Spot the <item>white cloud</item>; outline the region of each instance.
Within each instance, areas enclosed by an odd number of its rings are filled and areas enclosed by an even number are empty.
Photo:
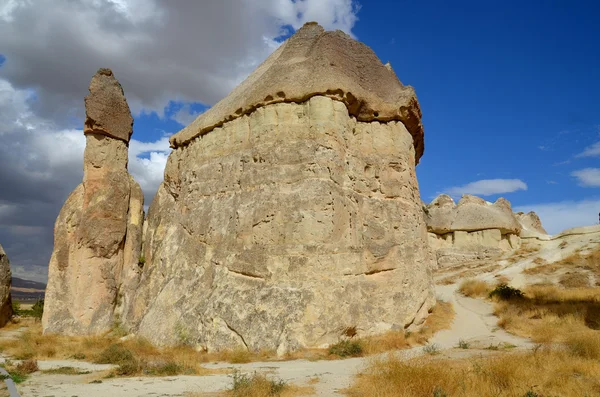
[[[549,203],[514,206],[513,211],[518,212],[524,212],[535,211],[541,219],[544,227],[549,234],[556,234],[566,229],[575,227],[593,225],[598,223],[598,214],[600,211],[600,199],[590,199],[578,201],[565,201]]]
[[[580,158],[581,157],[591,157],[600,156],[600,142],[596,142],[596,143],[586,148],[585,148],[583,152],[578,154],[576,157]]]
[[[62,125],[68,117],[83,118],[83,101],[90,78],[99,67],[110,67],[122,84],[133,112],[156,111],[160,116],[170,100],[211,105],[227,94],[278,46],[276,39],[286,33],[285,26],[298,28],[308,21],[317,21],[330,30],[338,29],[350,33],[357,20],[358,5],[351,0],[229,0],[207,1],[129,0],[41,0],[24,2],[10,2],[0,7],[0,49],[6,60],[0,69],[0,73],[19,89],[34,88],[38,97],[36,112]]]
[[[455,197],[465,194],[469,194],[481,196],[487,196],[497,194],[509,193],[521,190],[527,190],[527,184],[519,179],[486,179],[472,182],[462,186],[458,186],[445,189],[443,192]]]
[[[28,269],[45,269],[52,249],[52,228],[58,212],[67,196],[82,179],[82,162],[85,139],[80,129],[84,118],[83,100],[90,80],[99,67],[110,67],[123,86],[128,102],[134,114],[154,111],[163,118],[165,107],[172,101],[184,103],[185,107],[172,117],[184,126],[199,114],[190,111],[189,103],[196,102],[212,105],[223,97],[280,45],[280,36],[289,34],[288,27],[298,28],[305,22],[315,20],[329,30],[339,29],[351,34],[359,7],[351,0],[262,0],[176,1],[160,0],[40,0],[36,1],[0,0],[0,52],[6,59],[0,67],[0,240],[20,274],[25,275]],[[147,205],[163,178],[164,168],[170,151],[167,136],[153,142],[131,141],[129,170],[144,190]]]
[[[571,173],[571,175],[578,179],[578,185],[585,187],[600,187],[600,168],[585,168],[587,169],[578,170]]]
[[[31,110],[29,103],[30,93],[13,87],[9,82],[0,78],[0,242],[8,253],[12,264],[20,276],[41,281],[45,278],[46,267],[52,247],[54,221],[68,194],[83,180],[83,154],[85,147],[85,137],[82,130],[59,128],[51,121],[38,116]],[[162,180],[167,157],[170,152],[168,137],[164,137],[154,142],[141,142],[135,139],[130,142],[129,169],[144,191],[147,204],[151,200]]]

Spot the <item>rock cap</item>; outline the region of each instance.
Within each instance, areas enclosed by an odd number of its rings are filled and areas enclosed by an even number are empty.
[[[499,198],[494,204],[490,203],[481,198],[471,195],[463,195],[458,204],[454,204],[454,202],[450,196],[443,194],[434,199],[426,208],[426,219],[428,231],[437,234],[444,234],[456,231],[465,231],[470,232],[491,229],[499,229],[503,234],[508,233],[519,234],[521,230],[521,226],[512,211],[510,202],[503,198]]]
[[[281,102],[304,102],[313,96],[326,96],[346,103],[350,115],[363,122],[400,120],[413,136],[417,162],[422,155],[424,148],[420,107],[413,87],[402,85],[390,65],[385,66],[368,46],[353,39],[341,31],[327,31],[315,22],[306,24],[272,54],[243,82],[227,96],[170,139],[172,148],[185,146],[196,137],[260,107]]]
[[[133,131],[133,119],[122,88],[111,70],[106,68],[101,68],[96,72],[91,81],[89,88],[89,95],[85,96],[86,117],[84,128],[84,134],[94,133],[103,135],[122,140],[128,143]]]

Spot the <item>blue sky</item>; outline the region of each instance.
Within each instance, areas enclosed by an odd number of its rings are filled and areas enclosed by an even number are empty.
[[[569,227],[597,223],[600,201],[600,3],[591,1],[430,1],[426,2],[327,0],[224,0],[217,2],[138,0],[41,0],[35,3],[9,1],[0,3],[0,187],[0,241],[10,256],[15,274],[43,282],[52,246],[52,225],[66,197],[81,180],[84,139],[81,130],[84,116],[83,101],[91,77],[99,67],[111,67],[123,86],[135,119],[129,169],[145,191],[147,205],[157,189],[169,151],[167,137],[181,129],[199,114],[225,96],[276,48],[279,42],[307,21],[317,21],[329,30],[341,29],[370,46],[384,63],[389,61],[403,83],[414,86],[422,108],[425,131],[425,153],[417,169],[422,198],[427,203],[443,191],[458,199],[462,193],[474,193],[494,202],[500,195],[512,202],[514,210],[536,211],[551,234]]]
[[[508,180],[477,184],[470,189],[479,195],[495,190],[501,193],[483,196],[491,202],[504,195],[520,210],[535,210],[543,204],[568,203],[600,199],[599,185],[583,187],[577,171],[599,167],[598,156],[577,156],[600,139],[600,2],[483,2],[479,1],[457,2],[435,1],[419,2],[371,1],[361,4],[357,22],[352,30],[355,36],[373,49],[384,63],[389,61],[404,84],[415,86],[422,109],[426,136],[426,150],[418,170],[422,199],[427,202],[440,193],[447,192],[456,197],[470,190],[464,187],[476,181],[495,179]],[[145,135],[155,137],[158,131],[177,131],[177,123],[161,122],[155,115],[136,117],[136,135],[143,140]],[[590,207],[578,220],[589,216],[589,223],[595,222],[600,208]],[[196,110],[202,110],[202,104],[196,104]]]

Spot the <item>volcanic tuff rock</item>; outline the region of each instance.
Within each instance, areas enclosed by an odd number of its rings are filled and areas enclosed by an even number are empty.
[[[10,292],[11,284],[11,274],[10,263],[6,254],[2,246],[0,244],[0,327],[2,327],[9,321],[13,314],[12,305],[12,301]]]
[[[544,234],[548,234],[542,225],[542,223],[539,217],[535,212],[532,211],[526,214],[522,212],[519,212],[515,214],[522,228],[526,230]]]
[[[50,262],[45,308],[42,323],[44,332],[71,334],[93,334],[111,329],[115,320],[115,308],[120,301],[118,292],[122,285],[127,283],[137,267],[141,243],[141,234],[143,219],[143,198],[141,189],[127,171],[128,147],[133,121],[121,87],[109,69],[100,69],[92,79],[86,99],[86,120],[84,130],[86,137],[86,147],[84,155],[84,181],[72,192],[61,210],[55,225],[54,249]]]
[[[429,244],[436,250],[438,265],[442,267],[457,265],[466,261],[486,259],[492,258],[500,255],[505,251],[518,248],[520,244],[519,234],[522,228],[511,208],[510,203],[501,197],[493,204],[475,196],[465,194],[456,205],[449,195],[442,194],[433,200],[429,205],[424,208],[429,236]]]
[[[389,64],[384,66],[372,50],[364,44],[356,41],[341,31],[327,32],[316,23],[308,23],[284,43],[243,82],[224,99],[196,119],[193,123],[171,138],[171,145],[175,148],[187,145],[198,136],[266,105],[280,103],[303,103],[313,96],[325,96],[344,103],[350,116],[361,122],[381,121],[379,122],[401,121],[413,137],[417,164],[424,151],[424,133],[421,121],[421,111],[413,88],[400,82]]]
[[[249,349],[275,349],[280,353],[303,347],[321,346],[337,342],[347,329],[356,329],[360,336],[402,329],[422,320],[434,301],[430,270],[435,262],[427,244],[427,234],[414,167],[423,147],[419,108],[412,89],[401,84],[390,69],[384,67],[370,49],[340,32],[324,32],[320,25],[307,24],[288,40],[231,94],[170,140],[174,147],[165,169],[165,179],[149,209],[144,244],[145,264],[133,299],[127,300],[122,319],[126,327],[158,344],[189,343],[212,351],[238,346]]]

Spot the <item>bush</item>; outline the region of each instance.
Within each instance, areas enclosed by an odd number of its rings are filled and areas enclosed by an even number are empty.
[[[16,372],[26,375],[28,375],[35,372],[39,370],[37,360],[33,360],[29,359],[30,360],[25,360],[20,363],[16,366]]]
[[[460,339],[458,343],[458,347],[462,349],[469,349],[470,344],[468,343],[470,342],[465,341],[462,339]]]
[[[37,320],[41,320],[43,315],[44,305],[44,300],[40,298],[32,307],[31,312],[31,316],[35,318]]]
[[[277,396],[281,394],[288,385],[282,380],[268,380],[265,375],[255,373],[251,376],[242,373],[238,370],[235,370],[232,375],[232,379],[233,383],[231,391],[235,397],[272,396]]]
[[[116,372],[119,375],[132,375],[139,371],[140,366],[138,360],[136,359],[131,351],[118,344],[112,344],[102,351],[95,363],[104,364],[113,364],[118,365]]]
[[[428,354],[433,355],[439,354],[440,350],[438,345],[434,343],[433,344],[429,344],[424,347],[423,350],[424,352]]]
[[[507,300],[523,298],[525,296],[521,290],[511,287],[506,284],[500,284],[488,294],[490,298],[496,297],[502,300]]]
[[[343,340],[329,347],[329,355],[336,355],[340,357],[354,357],[362,355],[362,347],[359,341]]]

